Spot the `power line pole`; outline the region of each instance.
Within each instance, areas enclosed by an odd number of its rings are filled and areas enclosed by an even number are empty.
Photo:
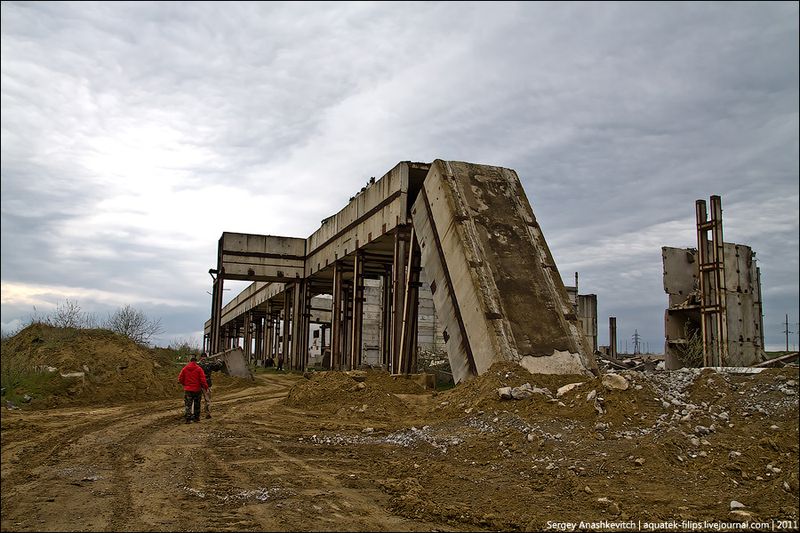
[[[633,355],[637,355],[641,353],[640,346],[640,336],[638,333],[638,329],[635,329],[635,333],[632,335],[633,343],[633,348],[634,350]]]
[[[785,351],[788,352],[789,350],[789,334],[794,332],[789,331],[788,322],[788,314],[786,314],[785,317],[785,330],[784,328],[785,340],[786,344],[785,345]]]

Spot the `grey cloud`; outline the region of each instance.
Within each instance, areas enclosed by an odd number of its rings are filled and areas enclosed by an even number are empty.
[[[278,201],[275,213],[254,213],[248,228],[224,226],[237,206],[219,204],[219,230],[308,235],[323,218],[340,209],[370,176],[379,176],[401,160],[457,159],[511,167],[517,171],[567,283],[579,269],[582,291],[598,293],[603,343],[606,317],[612,313],[650,339],[651,347],[661,338],[665,297],[661,285],[660,246],[693,246],[695,199],[722,194],[728,239],[752,246],[762,264],[767,317],[798,312],[798,10],[796,4],[479,3],[2,3],[2,27],[2,263],[3,279],[41,283],[60,278],[79,286],[167,295],[202,307],[218,235],[209,235],[207,251],[144,245],[150,235],[133,226],[113,228],[132,237],[98,231],[91,243],[61,243],[58,226],[96,208],[115,185],[114,178],[85,167],[87,154],[122,131],[165,125],[175,136],[171,146],[189,155],[169,161],[175,193],[189,193],[217,184],[270,195]],[[180,325],[188,316],[178,313],[169,325],[179,331],[199,330],[203,323]],[[108,249],[114,257],[80,259],[85,247]],[[173,235],[192,235],[192,221],[162,230]],[[75,254],[66,262],[56,255],[66,248]]]

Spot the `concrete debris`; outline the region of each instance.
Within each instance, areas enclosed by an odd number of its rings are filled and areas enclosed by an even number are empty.
[[[740,502],[736,501],[737,500],[732,500],[730,503],[730,509],[733,510],[742,509],[746,508],[746,506]]]
[[[616,374],[607,374],[603,376],[602,381],[603,386],[609,389],[624,390],[628,390],[629,384],[626,378],[620,375]]]
[[[567,393],[580,386],[584,384],[584,382],[578,382],[574,383],[567,384],[561,387],[557,391],[556,396],[560,398]]]
[[[587,394],[586,401],[588,402],[593,400],[596,396],[596,390],[592,390]]]

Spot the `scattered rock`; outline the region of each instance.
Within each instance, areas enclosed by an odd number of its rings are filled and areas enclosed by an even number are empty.
[[[596,396],[596,390],[592,390],[587,394],[586,399],[587,402],[592,401]]]
[[[23,403],[27,403],[31,402],[32,398],[30,395],[26,394],[25,394],[22,399]]]
[[[645,459],[641,457],[637,458],[636,458],[634,462],[637,466],[641,466],[645,464]]]
[[[510,387],[501,387],[497,389],[497,391],[500,399],[503,400],[508,400],[513,398],[512,393],[512,388]]]
[[[362,430],[362,433],[369,434],[373,433],[374,432],[374,428],[370,427],[367,427]]]
[[[588,494],[592,494],[593,493],[592,489],[588,486],[585,486],[583,490]]]
[[[742,509],[746,508],[746,506],[740,502],[736,501],[737,500],[732,500],[730,503],[730,509],[733,510]]]
[[[602,379],[602,384],[608,389],[623,390],[627,390],[629,387],[629,383],[626,378],[620,375],[616,374],[605,374]]]
[[[557,391],[556,396],[560,398],[567,393],[580,386],[584,384],[584,382],[578,382],[574,383],[567,384],[561,387]]]

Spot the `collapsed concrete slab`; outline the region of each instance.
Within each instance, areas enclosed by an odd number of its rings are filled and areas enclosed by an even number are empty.
[[[249,379],[254,379],[245,359],[244,352],[241,348],[234,348],[215,354],[210,358],[215,359],[220,359],[226,364],[226,370],[229,375]]]
[[[421,264],[429,281],[437,314],[444,325],[444,336],[454,380],[458,382],[484,372],[497,360],[510,360],[523,363],[529,371],[539,373],[587,373],[597,369],[591,349],[587,346],[560,275],[516,173],[506,168],[460,162],[436,160],[431,167],[411,211],[415,236],[421,249]]]

